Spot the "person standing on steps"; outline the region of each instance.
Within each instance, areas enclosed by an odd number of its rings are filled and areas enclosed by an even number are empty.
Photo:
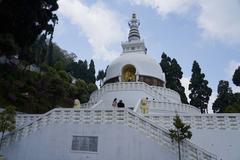
[[[112,107],[115,108],[117,107],[117,98],[114,98],[113,102],[112,103]]]
[[[119,100],[119,102],[117,104],[118,108],[125,108],[125,104],[121,101],[123,100]]]

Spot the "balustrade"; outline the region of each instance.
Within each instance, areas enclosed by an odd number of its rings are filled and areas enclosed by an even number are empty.
[[[105,85],[101,88],[100,89],[95,91],[91,94],[89,102],[91,102],[96,103],[106,92],[113,91],[122,91],[122,90],[126,91],[137,90],[146,92],[148,94],[153,97],[157,100],[167,102],[169,101],[180,102],[180,98],[177,92],[171,90],[163,87],[160,87],[150,86],[143,82],[120,82],[116,83],[110,83]]]
[[[101,109],[103,110],[95,109],[62,109],[56,108],[33,121],[29,124],[25,125],[4,137],[3,144],[5,147],[10,144],[21,139],[21,138],[33,133],[40,129],[52,124],[57,123],[74,123],[97,124],[122,124],[138,130],[144,134],[148,137],[153,139],[158,143],[168,148],[172,151],[176,153],[177,149],[176,144],[172,142],[168,134],[168,131],[155,124],[153,121],[144,117],[130,110],[126,109]],[[183,144],[185,149],[183,151],[183,156],[187,159],[196,159],[197,156],[199,159],[208,160],[216,159],[216,156],[200,148],[193,144],[188,141],[184,141]],[[229,123],[230,122],[236,124],[239,122],[235,115],[227,117]],[[215,116],[219,122],[219,124],[226,121],[224,116]],[[171,122],[172,116],[165,116],[163,122]],[[189,122],[193,118],[185,117]],[[155,116],[154,118],[162,119]]]
[[[235,130],[240,130],[240,114],[200,114],[196,115],[196,114],[191,115],[183,114],[182,113],[178,115],[183,119],[183,121],[191,125],[191,128],[200,129],[207,129],[214,130],[212,129],[228,130],[226,129]],[[165,128],[167,128],[168,129],[173,127],[172,121],[175,116],[174,114],[167,114],[162,115],[150,114],[148,115],[146,115],[146,117],[158,123]]]

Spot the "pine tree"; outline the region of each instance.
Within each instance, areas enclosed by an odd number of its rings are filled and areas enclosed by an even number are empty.
[[[187,124],[183,123],[179,116],[180,115],[176,115],[174,119],[173,126],[174,124],[175,129],[170,129],[169,132],[170,132],[169,134],[172,140],[177,142],[178,146],[179,156],[179,160],[181,160],[181,142],[185,139],[191,139],[192,135],[192,132],[190,130],[190,125],[185,125]]]
[[[232,80],[233,82],[236,86],[240,86],[240,66],[235,70]]]
[[[171,64],[171,73],[172,81],[170,81],[171,85],[172,85],[172,89],[176,91],[180,94],[180,96],[182,103],[188,104],[187,98],[185,94],[185,89],[182,85],[180,80],[181,80],[183,73],[181,70],[181,68],[179,64],[178,64],[176,59],[172,59]]]
[[[0,113],[0,132],[2,132],[2,134],[0,142],[0,150],[1,148],[2,142],[4,135],[5,132],[8,131],[13,131],[11,130],[15,129],[15,108],[12,106],[7,106],[4,111]]]
[[[171,58],[169,57],[163,52],[162,57],[161,55],[162,61],[161,59],[160,65],[162,69],[163,72],[165,73],[166,85],[167,88],[170,88],[170,82],[172,81],[170,73],[171,69]]]
[[[205,78],[205,74],[203,73],[201,73],[201,69],[199,65],[195,60],[193,63],[192,71],[192,75],[189,86],[189,89],[191,92],[189,96],[190,100],[190,104],[197,107],[197,108],[201,109],[201,112],[204,113],[206,112],[210,96],[211,96],[212,90],[212,89],[208,87],[208,81],[203,78]]]
[[[88,74],[87,72],[88,78],[88,83],[94,83],[94,85],[96,81],[95,72],[95,65],[93,60],[91,60],[89,65]]]
[[[220,80],[218,86],[218,94],[217,98],[214,102],[212,106],[213,112],[216,113],[224,113],[224,112],[226,108],[227,107],[231,105],[235,102],[233,92],[232,94],[232,90],[229,86],[229,82],[228,81]]]
[[[100,86],[104,85],[102,83],[105,76],[105,74],[103,70],[99,70],[98,73],[97,77],[97,81],[101,80],[100,81]]]
[[[185,94],[185,88],[181,85],[181,81],[180,81],[182,77],[183,73],[181,70],[181,68],[176,59],[168,57],[164,52],[161,57],[162,57],[162,59],[160,63],[160,65],[162,69],[165,74],[166,83],[166,87],[174,90],[179,93],[182,103],[184,103],[188,104],[187,98]]]

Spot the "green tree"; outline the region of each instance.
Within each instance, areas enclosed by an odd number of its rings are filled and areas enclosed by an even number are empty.
[[[97,84],[91,83],[90,82],[87,86],[87,88],[89,95],[93,92],[98,89],[96,85]]]
[[[58,61],[54,64],[54,68],[58,71],[64,70],[64,62],[59,60],[60,61]]]
[[[32,54],[34,54],[35,58],[35,64],[39,65],[43,63],[45,59],[47,52],[48,47],[47,46],[45,39],[45,36],[43,35],[41,35],[34,43],[31,47]]]
[[[169,57],[163,52],[162,56],[160,57],[162,58],[160,64],[161,67],[164,73],[165,73],[166,85],[167,88],[170,88],[170,82],[172,78],[171,75],[171,58]]]
[[[231,105],[226,107],[224,111],[226,113],[240,113],[240,102],[237,102]]]
[[[89,100],[89,96],[87,84],[84,80],[78,80],[76,81],[77,95],[75,97],[79,99],[81,103],[84,103],[88,101]]]
[[[182,103],[188,104],[187,98],[185,93],[185,89],[182,85],[180,80],[181,80],[183,73],[181,70],[181,68],[179,64],[177,63],[176,59],[172,59],[171,64],[171,70],[170,74],[171,72],[172,81],[170,81],[170,86],[172,86],[171,89],[172,89],[179,93],[180,95],[180,96]]]
[[[102,85],[103,81],[103,80],[105,76],[105,74],[103,70],[99,70],[98,73],[97,77],[97,81],[100,81],[100,88],[103,84]]]
[[[4,111],[0,113],[0,130],[2,133],[1,139],[0,142],[0,148],[1,150],[2,142],[3,138],[6,131],[13,131],[11,130],[15,129],[15,108],[12,106],[7,106]]]
[[[2,0],[0,4],[0,18],[3,23],[0,26],[0,35],[5,34],[9,34],[14,38],[14,42],[17,44],[20,49],[19,55],[19,59],[28,61],[32,56],[29,56],[30,53],[28,49],[35,41],[38,37],[38,36],[44,32],[45,37],[53,32],[54,22],[56,18],[56,14],[52,13],[58,9],[57,0],[34,0],[36,1],[28,0]],[[5,53],[8,54],[8,52]]]
[[[53,64],[53,42],[52,42],[54,30],[56,24],[58,20],[57,16],[54,14],[51,20],[53,24],[51,28],[50,30],[49,28],[49,33],[47,33],[51,35],[50,36],[48,50],[48,56],[47,61],[48,59],[48,64],[49,66],[53,66],[54,62]]]
[[[233,82],[236,86],[240,86],[240,66],[235,70],[232,80]]]
[[[87,74],[88,79],[88,83],[95,83],[96,82],[95,71],[95,65],[93,60],[91,60],[89,66],[89,68]]]
[[[174,119],[174,120],[173,124],[175,128],[169,130],[169,134],[172,140],[177,142],[178,146],[179,160],[181,160],[181,142],[185,139],[191,139],[192,135],[192,132],[190,130],[190,125],[187,125],[183,122],[182,121],[179,116],[180,115],[176,115]]]
[[[11,35],[13,34],[9,34],[9,33],[7,34],[0,34],[0,56],[4,55],[8,58],[9,58],[13,55],[17,54],[17,53],[19,49],[15,41],[13,36]]]
[[[59,77],[63,80],[68,83],[71,83],[72,81],[72,80],[71,76],[67,73],[64,71],[62,70],[58,72]]]
[[[50,101],[52,106],[50,107],[57,107],[55,106],[60,103],[59,102],[60,99],[65,97],[66,95],[66,83],[58,77],[56,76],[55,76],[50,79],[50,85],[49,85],[47,90],[49,94],[49,101]]]
[[[201,73],[201,69],[199,65],[195,60],[193,63],[192,70],[192,74],[189,86],[189,89],[191,93],[189,95],[190,100],[190,104],[197,107],[197,108],[201,109],[201,113],[205,113],[207,110],[208,103],[212,92],[212,89],[208,87],[208,81],[203,78],[205,78],[205,74],[203,73]]]
[[[176,59],[172,59],[169,57],[163,52],[162,57],[162,61],[161,59],[160,65],[162,69],[165,74],[166,83],[166,87],[171,89],[174,90],[179,93],[182,103],[184,103],[188,104],[187,98],[185,94],[185,88],[181,85],[181,81],[180,81],[182,77],[183,73],[181,70],[181,68]]]
[[[229,86],[229,82],[228,81],[220,80],[219,82],[217,91],[218,93],[217,97],[212,106],[212,108],[214,113],[224,113],[224,111],[226,108],[226,107],[231,105],[235,102],[233,92],[232,94],[232,90]]]

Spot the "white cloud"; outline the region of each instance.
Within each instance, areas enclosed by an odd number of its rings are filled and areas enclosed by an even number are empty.
[[[168,15],[166,14],[172,13],[181,14],[187,12],[192,5],[194,4],[195,0],[167,0],[169,1],[163,0],[130,0],[133,4],[142,5],[144,5],[152,8],[157,10],[157,11],[160,15],[164,17]]]
[[[238,67],[239,65],[240,67],[240,62],[234,61],[236,60],[231,60],[228,65],[226,69],[225,68],[225,73],[226,73],[228,78],[232,79],[232,77],[235,71]]]
[[[223,0],[167,0],[169,1],[163,0],[129,0],[131,3],[139,5],[144,5],[152,8],[156,10],[160,16],[165,17],[169,14],[179,14],[186,13],[191,14],[191,12],[188,12],[190,9],[197,6],[199,9],[199,14],[196,20],[198,27],[202,29],[202,35],[204,38],[218,40],[227,44],[240,44],[240,0],[229,0],[231,1]]]
[[[229,44],[240,44],[240,38],[239,40],[240,34],[240,1],[238,0],[232,0],[228,1],[224,0],[202,0],[200,1],[201,9],[200,15],[198,18],[198,23],[199,27],[203,29],[203,35],[208,38],[211,38],[221,40],[222,42],[226,42]]]
[[[123,38],[124,32],[121,24],[119,20],[119,15],[111,10],[102,2],[97,2],[89,6],[88,6],[79,0],[59,0],[59,12],[65,17],[70,19],[71,23],[78,26],[80,31],[85,35],[93,49],[94,53],[93,57],[105,60],[111,60],[117,56],[116,51],[110,50],[111,46],[115,44],[120,42]]]

